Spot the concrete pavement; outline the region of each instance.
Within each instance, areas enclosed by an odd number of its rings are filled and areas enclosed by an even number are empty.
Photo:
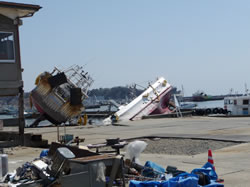
[[[190,118],[168,119],[170,118],[156,119],[151,119],[129,122],[125,122],[121,123],[117,126],[102,126],[94,127],[89,125],[82,127],[66,127],[66,133],[86,139],[84,145],[89,144],[105,142],[105,139],[119,137],[123,139],[133,138],[147,136],[176,137],[220,140],[241,142],[241,144],[213,151],[213,155],[217,172],[220,177],[225,179],[225,186],[250,186],[250,117],[234,118],[199,117],[188,117]],[[207,153],[204,153],[192,156],[174,155],[161,155],[157,154],[142,154],[141,161],[151,160],[165,167],[169,165],[177,166],[180,170],[190,171],[195,168],[201,167],[207,160]],[[44,139],[47,139],[51,142],[57,140],[56,132],[56,128],[51,127],[49,128],[43,128],[25,129],[25,132],[41,133]],[[33,159],[37,152],[27,151],[26,159],[27,158]],[[18,156],[14,154],[10,159],[11,161],[18,160]],[[60,133],[64,134],[64,128],[60,126]],[[23,158],[22,154],[19,156]]]

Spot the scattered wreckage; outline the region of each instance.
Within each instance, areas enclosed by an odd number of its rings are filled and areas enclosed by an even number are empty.
[[[49,186],[52,187],[72,187],[70,186],[78,187],[87,186],[91,187],[118,186],[128,186],[132,187],[151,186],[157,187],[194,186],[200,187],[201,186],[215,186],[219,187],[224,185],[218,182],[223,182],[223,180],[219,180],[212,161],[212,155],[210,155],[207,163],[201,168],[197,168],[189,173],[184,171],[179,170],[175,167],[168,165],[166,169],[148,160],[144,165],[139,164],[138,159],[141,153],[148,144],[143,141],[137,140],[129,143],[118,139],[108,139],[106,143],[91,145],[87,145],[87,147],[77,146],[72,146],[56,143],[52,143],[49,150],[45,150],[41,152],[40,157],[30,162],[25,163],[24,165],[16,169],[15,173],[7,173],[3,178],[0,186],[21,187]],[[108,153],[98,152],[100,147],[110,147],[115,149],[112,153],[106,154]],[[127,150],[125,155],[120,153],[119,149],[124,147],[126,146]],[[96,147],[96,152],[89,150]]]

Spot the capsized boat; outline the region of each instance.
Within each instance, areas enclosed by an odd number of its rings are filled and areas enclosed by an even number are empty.
[[[31,92],[31,101],[43,117],[49,121],[54,124],[60,124],[65,122],[71,118],[78,116],[82,112],[84,108],[82,103],[84,99],[88,97],[87,95],[89,87],[93,84],[93,80],[88,73],[83,70],[83,67],[76,65],[74,65],[64,70],[61,70],[55,67],[52,72],[44,72],[38,76],[35,82],[36,86]]]
[[[120,106],[119,110],[113,115],[103,120],[104,124],[109,124],[113,122],[114,121],[124,121],[141,119],[143,115],[144,116],[147,116],[151,114],[165,114],[170,113],[172,112],[169,107],[169,102],[171,95],[172,86],[169,84],[165,78],[161,77],[162,78],[158,78],[156,82],[152,84],[149,84],[148,88],[140,95],[128,104],[124,106]]]

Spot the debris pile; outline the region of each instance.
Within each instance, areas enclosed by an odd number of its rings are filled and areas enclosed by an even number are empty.
[[[143,165],[140,164],[139,157],[141,152],[146,148],[147,144],[143,141],[135,141],[128,144],[118,138],[119,139],[107,139],[107,142],[103,144],[89,145],[83,148],[80,146],[73,146],[56,143],[52,143],[49,150],[43,150],[40,155],[40,157],[24,164],[12,173],[7,173],[3,178],[0,186],[6,186],[29,187],[34,186],[69,187],[88,186],[92,187],[111,186],[127,186],[128,183],[130,187],[152,186],[163,187],[186,186],[225,186],[219,182],[224,181],[218,179],[213,162],[211,150],[209,152],[209,158],[207,163],[203,167],[194,169],[189,174],[188,172],[179,170],[173,166],[168,166],[165,168],[153,162],[148,161]],[[108,146],[116,150],[112,154],[100,153],[98,148]],[[126,155],[120,154],[119,148],[123,147],[127,144]],[[87,148],[96,148],[96,153]]]

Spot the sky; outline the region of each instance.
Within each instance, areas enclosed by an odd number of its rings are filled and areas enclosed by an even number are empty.
[[[183,86],[185,96],[191,95],[199,89],[209,94],[228,94],[230,89],[240,93],[245,93],[245,83],[250,87],[250,0],[244,0],[71,0],[25,0],[19,1],[14,2],[36,4],[43,6],[32,18],[23,18],[23,24],[20,28],[21,51],[24,86],[25,92],[33,89],[36,76],[44,71],[52,71],[54,67],[68,67],[74,64],[82,65],[95,80],[92,88],[103,88],[117,86],[125,86],[135,83],[146,87],[149,81],[155,81],[157,77],[165,77],[171,85],[176,86],[179,90]]]

